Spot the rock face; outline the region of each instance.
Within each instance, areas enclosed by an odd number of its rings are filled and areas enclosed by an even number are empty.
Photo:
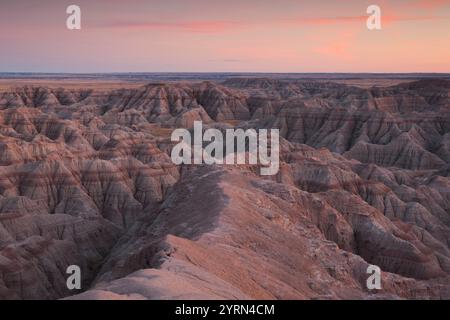
[[[450,299],[450,81],[424,80],[387,87],[360,88],[329,82],[264,79],[231,79],[224,82],[149,84],[138,89],[102,90],[81,90],[22,87],[0,93],[0,299],[219,299],[290,299],[415,298]],[[282,138],[280,171],[275,177],[261,177],[254,166],[173,165],[169,155],[171,149],[170,134],[175,127],[191,128],[195,120],[214,127],[235,125],[244,128],[279,128]],[[370,291],[366,288],[367,266],[373,263],[382,269],[382,290]],[[82,270],[82,292],[68,291],[66,268],[77,264]]]

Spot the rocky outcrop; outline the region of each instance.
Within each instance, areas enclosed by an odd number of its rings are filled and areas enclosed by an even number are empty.
[[[41,87],[21,87],[0,93],[0,299],[52,299],[66,297],[77,299],[163,299],[168,298],[241,299],[450,298],[450,143],[449,82],[444,80],[425,80],[388,87],[359,88],[331,82],[265,79],[230,79],[224,82],[155,83],[132,89],[106,90],[53,89]],[[174,166],[169,156],[172,145],[170,135],[174,128],[191,128],[195,120],[214,127],[279,128],[282,136],[280,172],[274,177],[260,177],[256,166]],[[67,290],[65,269],[72,264],[80,266],[83,276],[82,293]],[[368,291],[365,285],[368,264],[378,265],[383,270],[382,291]]]
[[[169,156],[158,148],[157,138],[152,134],[136,132],[123,125],[120,116],[115,124],[108,124],[108,116],[103,120],[96,117],[89,120],[66,119],[49,113],[36,105],[40,100],[35,92],[33,101],[27,96],[20,99],[33,104],[33,108],[21,106],[4,108],[0,113],[0,125],[2,129],[0,137],[0,298],[53,299],[71,294],[65,283],[67,266],[75,264],[83,269],[83,285],[87,287],[94,278],[103,261],[122,234],[137,219],[163,200],[165,193],[178,179],[178,169],[172,165]],[[48,90],[42,90],[42,95],[48,94]],[[62,103],[57,99],[54,104]],[[47,104],[50,98],[44,98]]]
[[[423,298],[423,292],[434,292],[435,297],[449,297],[448,264],[440,264],[448,254],[448,248],[441,248],[446,252],[441,255],[426,248],[419,235],[405,231],[405,225],[398,225],[358,197],[342,191],[333,191],[312,194],[286,184],[261,179],[255,175],[235,168],[193,167],[185,170],[178,185],[164,202],[156,215],[134,226],[115,248],[100,273],[92,289],[71,299],[143,298],[147,299],[172,298],[222,298],[291,299],[320,298],[335,299],[396,297]],[[369,293],[365,287],[367,263],[376,263],[384,269],[384,290],[375,294]]]

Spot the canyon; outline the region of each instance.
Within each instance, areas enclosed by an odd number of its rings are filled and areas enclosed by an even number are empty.
[[[353,81],[259,77],[228,77],[210,80],[145,81],[137,83],[89,84],[45,83],[31,79],[31,84],[19,83],[0,87],[0,299],[450,299],[450,80],[429,78],[397,81],[379,79],[375,85],[359,85]],[[174,143],[170,138],[173,130],[181,128],[192,130],[195,121],[202,121],[204,129],[280,129],[280,160],[278,174],[261,177],[259,164],[224,165],[188,164],[175,165],[170,157]],[[82,289],[74,292],[66,287],[68,265],[78,265],[82,271]],[[382,290],[366,289],[367,267],[372,264],[382,269]]]

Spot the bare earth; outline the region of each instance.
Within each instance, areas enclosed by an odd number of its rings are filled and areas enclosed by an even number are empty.
[[[450,299],[450,80],[440,79],[279,79],[272,77],[239,77],[216,80],[137,81],[82,79],[0,79],[0,299],[400,299],[405,298]],[[203,121],[205,127],[279,128],[282,136],[280,173],[272,177],[261,177],[256,166],[174,165],[170,158],[171,143],[169,137],[174,128],[191,128],[195,120]],[[74,263],[82,268],[83,290],[74,293],[66,288],[66,268]],[[366,286],[368,264],[378,265],[382,270],[382,290],[369,291]]]

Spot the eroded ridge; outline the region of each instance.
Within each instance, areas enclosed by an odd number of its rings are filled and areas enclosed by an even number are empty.
[[[19,87],[0,93],[0,298],[53,299],[74,295],[66,286],[66,266],[76,263],[83,271],[83,293],[72,298],[258,298],[262,299],[357,298],[450,298],[450,185],[449,174],[450,148],[450,82],[445,80],[423,80],[386,87],[361,88],[334,82],[241,78],[218,82],[155,83],[136,88],[107,90],[34,87]],[[170,159],[170,133],[176,128],[191,128],[195,120],[210,128],[279,128],[281,133],[280,170],[275,177],[262,177],[255,166],[174,165]],[[367,264],[377,264],[383,271],[383,291],[369,292],[365,286]]]

